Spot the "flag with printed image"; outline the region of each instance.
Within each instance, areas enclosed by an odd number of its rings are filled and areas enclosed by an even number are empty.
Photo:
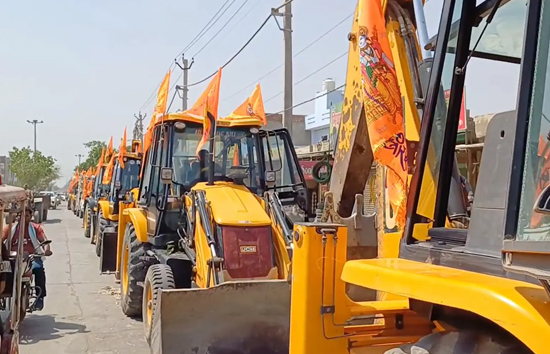
[[[359,28],[357,42],[359,47],[360,63],[364,97],[364,106],[370,142],[374,157],[376,161],[387,168],[387,186],[391,205],[394,210],[398,227],[403,228],[406,217],[406,203],[408,174],[407,151],[404,127],[402,100],[395,68],[392,58],[389,41],[387,37],[383,4],[381,0],[373,0],[371,1],[361,1],[359,5],[358,18]]]

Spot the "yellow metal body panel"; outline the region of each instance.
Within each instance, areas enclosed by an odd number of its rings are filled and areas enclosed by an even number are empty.
[[[345,282],[431,303],[448,306],[473,312],[494,322],[515,336],[534,352],[538,354],[548,353],[547,338],[550,338],[550,298],[543,288],[529,283],[429,264],[400,259],[349,260],[343,267],[342,278]]]
[[[110,220],[110,208],[109,201],[105,200],[100,200],[99,202],[98,200],[99,211],[100,209],[103,214],[103,215],[105,218]]]
[[[135,207],[133,203],[121,202],[119,208],[119,215],[117,237],[117,253],[116,270],[115,275],[117,278],[120,273],[122,256],[122,246],[125,234],[127,223],[131,221],[129,213],[125,211],[129,208],[133,208]]]
[[[210,204],[215,222],[220,225],[245,226],[262,226],[271,225],[271,221],[265,210],[255,197],[246,186],[242,186],[224,182],[216,182],[215,185],[210,186],[205,183],[200,183],[194,186],[192,190],[204,190],[206,193],[206,198]]]
[[[124,214],[127,215],[135,229],[137,238],[142,244],[148,242],[147,225],[147,218],[145,210],[138,208],[128,208],[124,210]],[[119,231],[122,227],[119,224]]]
[[[346,284],[341,277],[347,258],[347,229],[342,225],[314,223],[299,223],[294,226],[295,231],[291,300],[290,354],[347,353],[379,353],[381,349],[394,347],[402,343],[411,343],[432,332],[434,327],[432,323],[419,317],[409,309],[408,299],[387,301],[352,302],[346,294]],[[347,325],[346,323],[354,317],[379,315],[381,322],[363,325]],[[403,315],[404,328],[396,329],[396,315]],[[319,232],[323,230],[336,230],[336,234]],[[326,310],[321,314],[321,306]],[[365,348],[370,348],[364,352],[360,350]]]

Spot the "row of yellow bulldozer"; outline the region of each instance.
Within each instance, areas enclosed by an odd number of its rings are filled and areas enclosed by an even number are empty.
[[[349,35],[349,56],[343,116],[340,124],[330,188],[317,212],[311,204],[290,134],[284,129],[264,130],[265,115],[259,89],[229,117],[216,118],[221,69],[192,109],[179,113],[165,113],[169,73],[159,89],[159,100],[142,146],[122,155],[113,154],[100,163],[95,181],[82,205],[86,233],[97,246],[102,272],[114,272],[121,289],[121,308],[125,315],[142,318],[151,353],[270,354],[376,353],[397,354],[547,354],[550,331],[550,189],[548,182],[550,155],[545,89],[550,53],[550,7],[542,0],[443,1],[438,36],[421,49],[415,33],[423,18],[412,2],[359,0]],[[472,58],[520,66],[519,85],[507,87],[517,91],[517,109],[492,116],[482,145],[456,146],[463,105],[465,76]],[[475,181],[468,181],[459,174],[456,150],[482,149],[475,165]],[[376,161],[377,214],[363,215],[363,193],[372,165]],[[434,58],[423,57],[422,49],[431,51]],[[111,175],[110,184],[100,175]]]

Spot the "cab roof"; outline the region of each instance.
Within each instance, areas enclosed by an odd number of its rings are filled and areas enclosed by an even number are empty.
[[[164,122],[189,122],[203,124],[204,118],[201,116],[199,116],[185,112],[179,112],[177,113],[171,113],[160,115],[157,119],[155,126],[162,124]],[[262,124],[261,120],[255,117],[248,116],[237,119],[228,119],[220,117],[216,120],[216,125],[222,127],[254,127],[261,128]]]

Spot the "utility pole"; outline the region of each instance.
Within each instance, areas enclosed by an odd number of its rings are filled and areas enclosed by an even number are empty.
[[[277,20],[278,28],[283,31],[284,37],[284,100],[283,125],[289,132],[292,136],[293,110],[293,65],[292,42],[292,0],[287,1],[281,6],[272,10],[272,15],[278,17],[283,17],[283,25],[282,29]],[[283,14],[279,11],[284,8]]]
[[[135,119],[136,117],[136,122],[134,126],[133,133],[133,139],[141,141],[143,146],[143,120],[146,118],[147,114],[142,115],[141,110],[138,114],[138,115],[134,114]]]
[[[192,66],[194,62],[194,58],[192,58],[190,65],[188,59],[185,59],[184,55],[182,55],[182,65],[181,66],[177,59],[175,60],[175,64],[181,69],[183,70],[183,84],[182,86],[178,85],[176,85],[176,89],[177,91],[182,90],[182,109],[183,111],[187,110],[188,106],[188,71]]]
[[[26,121],[34,126],[34,154],[36,154],[37,150],[37,124],[41,124],[45,122],[41,121],[39,121],[35,119],[36,120],[28,120]]]
[[[81,154],[75,154],[75,157],[78,157],[78,166],[80,166],[81,162],[81,158],[85,155]]]

